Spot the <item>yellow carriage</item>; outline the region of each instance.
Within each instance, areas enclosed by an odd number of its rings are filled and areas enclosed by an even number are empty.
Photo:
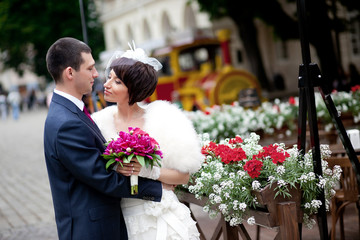
[[[227,30],[220,30],[217,38],[211,38],[203,37],[195,38],[186,43],[174,44],[168,47],[155,50],[152,55],[158,59],[163,65],[162,69],[159,76],[159,80],[157,88],[153,95],[149,99],[150,102],[158,99],[179,102],[185,110],[205,109],[206,107],[214,105],[229,104],[240,100],[246,106],[260,104],[261,94],[261,88],[259,83],[255,76],[244,70],[234,68],[231,63],[230,57],[229,44],[230,32]]]

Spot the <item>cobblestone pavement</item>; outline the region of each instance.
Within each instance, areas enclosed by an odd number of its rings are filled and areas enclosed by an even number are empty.
[[[10,118],[5,121],[0,121],[0,217],[0,240],[53,240],[58,239],[55,226],[54,215],[49,183],[46,168],[43,151],[43,127],[47,112],[47,108],[43,108],[21,113],[19,120],[16,121]]]

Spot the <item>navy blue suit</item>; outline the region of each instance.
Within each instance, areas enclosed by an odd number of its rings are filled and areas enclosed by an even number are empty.
[[[130,193],[130,179],[113,171],[107,172],[105,168],[105,163],[101,156],[105,148],[104,144],[105,140],[97,127],[74,103],[54,92],[45,125],[44,138],[44,146],[46,162],[52,194],[59,239],[64,240],[112,240],[127,239],[127,233],[120,205],[120,198],[125,197],[133,197]],[[139,193],[135,197],[148,200],[160,201],[162,192],[161,182],[139,178]]]

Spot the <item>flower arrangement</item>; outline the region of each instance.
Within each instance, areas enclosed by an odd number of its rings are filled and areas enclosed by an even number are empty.
[[[273,102],[263,102],[260,107],[255,109],[242,107],[236,101],[231,105],[224,105],[220,106],[216,105],[208,109],[204,112],[200,111],[192,112],[184,112],[192,122],[195,128],[198,133],[209,133],[212,139],[221,140],[237,134],[246,135],[250,132],[255,132],[262,131],[267,134],[271,134],[284,128],[288,130],[284,133],[288,136],[294,132],[296,128],[296,124],[298,107],[297,106],[298,98],[291,98],[286,102],[281,102],[278,98]]]
[[[153,167],[154,165],[161,166],[162,153],[156,140],[149,136],[149,134],[139,128],[128,127],[129,133],[121,131],[118,138],[105,143],[106,149],[102,155],[107,162],[106,165],[106,169],[107,169],[114,164],[119,164],[123,167],[123,163],[130,163],[134,156],[142,166]],[[135,196],[138,192],[138,175],[131,175],[131,194]]]
[[[359,103],[360,99],[360,84],[352,87],[350,92],[341,91],[343,92],[333,91],[332,94],[332,99],[339,113],[350,114],[352,115],[354,123],[360,122],[360,107]],[[317,109],[317,113],[318,117],[325,127],[325,130],[328,131],[334,128],[333,122],[325,104],[320,94],[315,94],[315,98]]]
[[[266,134],[273,134],[276,132],[283,131],[285,136],[290,136],[295,133],[297,124],[299,103],[299,97],[291,97],[285,101],[276,99],[272,102],[264,102],[257,108],[245,108],[241,106],[236,102],[230,105],[214,106],[205,111],[185,112],[185,113],[193,123],[195,128],[198,133],[209,133],[212,139],[221,140],[234,136],[238,134],[243,136],[247,135],[251,132],[262,132]],[[333,91],[332,98],[336,107],[339,112],[351,114],[355,123],[360,122],[360,90],[360,86],[353,86],[350,92],[339,92]],[[315,101],[317,109],[317,116],[319,120],[324,126],[326,131],[333,129],[334,125],[323,100],[319,92],[315,92]]]
[[[254,217],[249,216],[249,209],[258,206],[257,197],[251,193],[255,190],[260,190],[269,185],[275,184],[275,197],[279,195],[286,197],[290,196],[289,189],[299,187],[302,192],[302,198],[301,207],[304,213],[303,222],[309,229],[316,223],[310,216],[316,214],[322,202],[317,198],[322,189],[325,193],[326,209],[329,210],[330,199],[335,193],[334,188],[340,177],[341,167],[335,166],[333,170],[328,168],[328,163],[324,160],[331,155],[328,145],[321,145],[321,155],[323,176],[316,176],[313,170],[312,155],[311,151],[300,155],[296,145],[289,149],[285,148],[284,144],[274,144],[267,146],[262,146],[258,144],[260,136],[252,132],[248,138],[237,137],[230,139],[226,139],[217,144],[209,140],[209,134],[203,134],[201,139],[203,143],[202,152],[205,156],[205,160],[200,170],[193,175],[192,182],[184,186],[189,192],[194,194],[196,198],[200,199],[204,196],[209,198],[203,209],[211,217],[216,216],[219,212],[223,214],[224,218],[232,226],[238,225],[248,218],[248,223],[254,223]]]

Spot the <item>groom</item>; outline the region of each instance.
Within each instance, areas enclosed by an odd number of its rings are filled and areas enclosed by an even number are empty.
[[[105,149],[104,143],[105,141],[98,128],[87,115],[87,111],[83,112],[84,104],[81,99],[83,95],[91,92],[94,80],[98,75],[90,48],[84,43],[74,38],[61,38],[50,47],[46,56],[47,67],[56,85],[45,124],[44,135],[44,147],[46,163],[50,182],[59,240],[87,240],[91,239],[98,240],[127,239],[127,232],[120,206],[120,199],[124,197],[131,198],[129,177],[118,174],[114,171],[107,172],[101,155]],[[137,198],[156,201],[160,201],[162,193],[162,186],[160,182],[147,179],[139,178],[139,188]]]

